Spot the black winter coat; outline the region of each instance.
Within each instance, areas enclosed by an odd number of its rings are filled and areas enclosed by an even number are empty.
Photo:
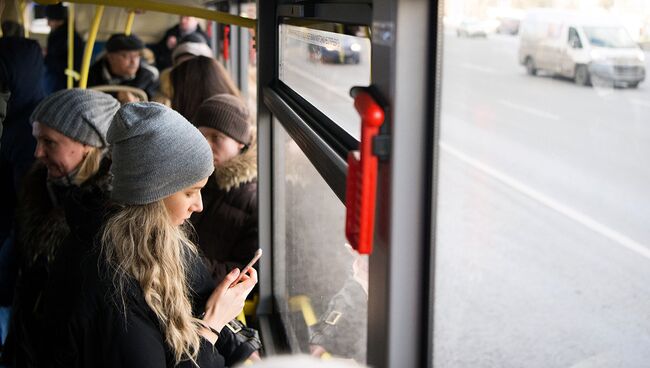
[[[112,367],[118,368],[125,367],[174,367],[174,358],[164,339],[164,334],[156,316],[146,303],[141,290],[135,281],[129,284],[125,294],[126,310],[122,308],[121,299],[116,299],[117,291],[107,267],[100,257],[97,240],[108,211],[105,201],[98,201],[80,211],[76,206],[66,206],[66,217],[73,231],[60,248],[53,265],[49,284],[43,296],[46,325],[44,336],[46,350],[41,355],[48,359],[40,362],[42,367]],[[249,356],[253,350],[247,346],[242,346],[228,328],[223,328],[215,350],[207,340],[202,339],[198,362],[200,367],[224,367],[226,363],[231,364],[237,363]],[[189,272],[189,282],[194,315],[200,315],[215,285],[201,258],[194,257]],[[178,367],[191,367],[192,363],[182,362]]]
[[[12,321],[8,339],[7,355],[14,367],[39,367],[46,341],[42,340],[46,322],[43,294],[51,276],[52,265],[60,253],[59,250],[69,237],[88,231],[86,227],[95,227],[86,220],[95,212],[98,205],[106,202],[111,188],[110,159],[104,158],[97,173],[79,186],[59,186],[47,184],[47,169],[43,164],[37,163],[27,176],[17,216],[16,235],[16,245],[20,267],[13,306]],[[75,223],[65,213],[73,214]]]
[[[217,168],[201,192],[204,207],[202,212],[193,214],[190,219],[197,233],[199,246],[209,262],[213,276],[217,282],[221,281],[230,270],[236,267],[241,269],[252,259],[258,247],[257,179],[257,157],[254,145],[244,153],[234,158]]]
[[[96,245],[96,239],[88,233],[67,243],[57,258],[53,278],[45,298],[48,324],[45,334],[49,351],[45,355],[49,359],[41,366],[48,367],[128,368],[157,367],[194,367],[193,363],[185,360],[176,366],[171,349],[166,344],[162,328],[156,316],[146,303],[142,291],[135,281],[128,284],[125,291],[125,309],[117,289]],[[241,352],[235,337],[228,328],[224,328],[215,346],[202,338],[197,364],[207,368],[225,367],[226,363],[238,363],[233,354],[241,354],[242,359],[251,354],[252,350]],[[215,285],[200,258],[195,256],[191,263],[189,279],[195,316],[200,313]],[[93,237],[95,242],[89,243]]]
[[[88,76],[88,87],[103,85],[121,85],[133,87],[141,89],[145,91],[149,99],[153,98],[158,88],[159,80],[159,74],[157,69],[147,64],[143,61],[140,62],[140,66],[134,78],[130,79],[125,79],[112,75],[110,71],[107,59],[104,57],[96,61],[90,68]]]
[[[10,92],[1,140],[0,151],[0,192],[2,196],[2,205],[0,205],[0,247],[13,225],[17,196],[23,178],[34,162],[34,153],[36,142],[32,135],[29,117],[38,103],[44,98],[45,94],[43,87],[44,64],[40,46],[36,41],[15,37],[1,37],[0,42],[0,72],[4,81],[4,86]],[[11,278],[1,274],[3,281]]]
[[[162,39],[156,44],[152,46],[152,51],[154,52],[156,59],[156,66],[160,71],[172,66],[172,61],[171,57],[173,49],[169,49],[167,46],[167,38],[174,36],[177,40],[177,46],[180,42],[182,37],[188,35],[181,35],[179,25],[177,25],[169,29],[168,29]],[[210,40],[206,33],[202,30],[200,26],[197,26],[197,29],[191,33],[201,36],[210,47]]]

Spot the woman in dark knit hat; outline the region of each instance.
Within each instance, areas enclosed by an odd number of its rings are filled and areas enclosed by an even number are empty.
[[[107,140],[111,144],[113,159],[112,172],[114,176],[111,197],[114,206],[108,213],[95,241],[97,246],[81,263],[82,275],[76,279],[57,283],[47,306],[62,313],[51,318],[56,323],[47,330],[55,367],[223,367],[232,358],[235,337],[225,324],[240,313],[247,295],[257,282],[256,270],[250,270],[238,284],[232,285],[240,275],[239,269],[229,273],[224,281],[208,293],[208,297],[202,303],[197,297],[207,284],[214,285],[205,272],[195,246],[186,235],[185,223],[192,213],[202,210],[201,190],[214,170],[210,149],[200,132],[179,114],[163,105],[155,103],[131,103],[123,106],[117,113],[108,131]],[[58,292],[64,293],[71,281],[80,292],[65,298],[55,299]]]
[[[191,220],[197,232],[199,245],[211,264],[211,269],[216,280],[221,280],[232,268],[244,266],[253,256],[258,247],[257,182],[257,160],[256,147],[248,110],[240,98],[225,93],[211,97],[202,103],[192,121],[198,128],[210,144],[215,167],[215,171],[201,193],[204,199],[204,211],[193,215]]]
[[[70,234],[80,232],[87,225],[83,215],[94,202],[102,202],[107,198],[110,187],[110,160],[106,155],[107,150],[106,133],[113,116],[119,108],[119,102],[109,95],[96,91],[76,89],[58,91],[44,99],[36,108],[31,117],[33,135],[37,143],[34,155],[38,160],[27,175],[19,198],[15,231],[17,259],[19,270],[19,277],[17,281],[10,336],[14,366],[37,366],[37,356],[45,342],[41,340],[43,327],[43,308],[39,301],[50,276],[51,267],[61,245]],[[66,215],[66,209],[78,215],[78,221],[71,221]]]

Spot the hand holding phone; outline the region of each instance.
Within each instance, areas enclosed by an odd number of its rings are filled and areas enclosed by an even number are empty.
[[[258,249],[255,253],[255,254],[251,261],[241,270],[240,274],[236,280],[229,286],[232,287],[240,282],[253,266],[259,259],[261,257],[262,253],[262,249]]]

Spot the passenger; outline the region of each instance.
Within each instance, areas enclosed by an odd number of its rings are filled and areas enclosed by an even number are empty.
[[[24,27],[16,21],[7,20],[2,22],[1,26],[2,32],[3,37],[21,37],[19,38],[25,37]]]
[[[2,196],[0,207],[0,326],[5,325],[13,298],[17,269],[13,239],[10,234],[14,225],[17,194],[21,187],[22,180],[32,164],[34,159],[33,154],[36,143],[30,132],[29,117],[33,110],[44,96],[42,85],[44,68],[40,47],[36,41],[15,37],[1,37],[0,42],[0,77],[4,82],[4,97],[8,99],[0,146],[0,192]],[[6,328],[3,328],[2,335],[6,334]]]
[[[181,39],[178,45],[174,49],[171,55],[173,66],[175,66],[185,61],[198,56],[213,57],[213,52],[209,45],[204,40],[202,36],[195,34],[189,34]]]
[[[190,34],[190,35],[183,37],[178,45],[174,50],[172,54],[173,66],[180,64],[182,62],[198,56],[213,57],[212,51],[208,45],[203,40],[201,36],[194,34]],[[159,93],[154,99],[154,101],[162,103],[168,106],[171,106],[172,89],[170,77],[172,66],[161,71],[160,76],[160,88]]]
[[[210,45],[209,38],[201,28],[196,18],[188,16],[180,16],[179,23],[173,27],[167,30],[162,39],[154,46],[152,48],[156,56],[156,66],[161,70],[165,69],[172,66],[172,52],[182,38],[188,35],[193,34],[203,38],[206,44]]]
[[[89,71],[88,80],[88,86],[107,85],[121,85],[133,87],[141,89],[145,91],[149,99],[153,97],[158,87],[158,70],[152,66],[141,60],[141,53],[144,48],[142,41],[136,35],[114,34],[109,39],[106,44],[106,55],[95,62]],[[119,92],[116,96],[118,100],[123,103],[137,101],[137,98],[132,94],[128,92]]]
[[[20,182],[33,163],[34,159],[33,154],[36,143],[32,136],[29,121],[30,114],[45,95],[43,88],[43,75],[44,71],[43,60],[40,47],[36,41],[15,37],[1,37],[0,42],[0,62],[2,66],[6,87],[11,94],[8,102],[3,134],[0,146],[0,192],[3,196],[3,204],[0,211],[0,244],[7,236],[13,224],[16,195],[20,187]]]
[[[45,57],[46,75],[46,89],[50,92],[58,91],[67,87],[67,78],[65,71],[68,67],[68,16],[66,7],[60,3],[55,5],[47,5],[45,11],[48,24],[51,29],[47,39],[47,49]],[[84,48],[84,43],[82,39],[76,31],[74,31],[73,42],[74,58],[73,56],[73,69],[79,72],[81,64]]]
[[[171,80],[173,93],[172,100],[172,108],[188,119],[192,119],[196,113],[200,104],[208,98],[217,94],[230,94],[239,97],[240,93],[224,67],[215,59],[203,56],[199,56],[186,61],[173,68],[171,74]]]
[[[71,89],[57,92],[47,97],[37,106],[31,118],[33,134],[38,143],[34,155],[38,160],[26,177],[19,200],[16,225],[16,251],[18,255],[19,275],[16,285],[10,336],[12,350],[6,352],[14,367],[38,367],[40,354],[47,341],[42,340],[45,323],[43,305],[39,302],[50,275],[51,266],[61,245],[71,231],[79,231],[79,227],[69,226],[64,211],[64,203],[72,198],[83,198],[84,202],[99,200],[106,197],[110,187],[110,160],[107,156],[106,132],[113,116],[119,108],[119,102],[109,95],[91,90]]]
[[[248,110],[240,98],[226,94],[219,94],[208,99],[202,103],[192,121],[210,144],[215,170],[201,193],[204,200],[204,211],[192,214],[191,221],[197,233],[199,246],[210,263],[210,269],[217,282],[223,279],[231,269],[244,267],[253,257],[258,247],[257,182],[257,156],[253,131]]]
[[[108,213],[95,247],[86,243],[84,249],[93,249],[80,262],[82,273],[73,283],[83,287],[78,295],[70,295],[66,290],[68,284],[60,283],[52,289],[47,305],[59,313],[66,313],[63,319],[55,315],[54,324],[47,331],[52,351],[50,357],[56,367],[222,367],[234,350],[236,340],[230,329],[222,327],[241,311],[246,297],[257,282],[257,273],[252,269],[238,285],[231,285],[239,275],[239,270],[234,270],[214,289],[204,305],[196,305],[197,281],[203,270],[195,246],[188,240],[184,224],[193,212],[203,210],[200,191],[213,171],[212,157],[209,146],[198,130],[173,110],[156,103],[131,103],[121,107],[108,130],[108,141],[112,146],[114,179],[111,198],[115,205]],[[196,314],[204,308],[205,312],[200,318],[193,317],[193,300]]]

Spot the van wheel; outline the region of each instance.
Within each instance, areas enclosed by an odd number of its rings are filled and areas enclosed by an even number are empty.
[[[632,89],[638,88],[639,82],[633,82],[628,84],[628,87]]]
[[[537,74],[537,70],[534,61],[532,57],[527,57],[525,61],[525,65],[528,76],[529,75],[535,76]]]
[[[586,65],[579,65],[576,67],[574,79],[576,84],[583,86],[586,86],[590,84],[590,77],[588,69]]]

